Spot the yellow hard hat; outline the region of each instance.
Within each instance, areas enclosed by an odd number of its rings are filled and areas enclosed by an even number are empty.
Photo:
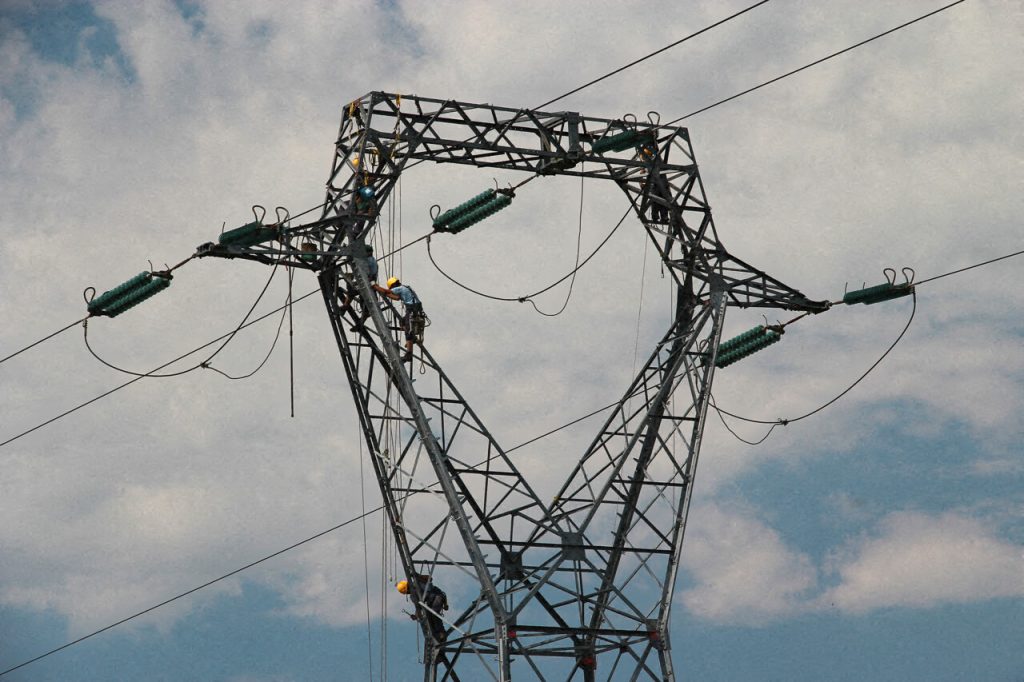
[[[407,580],[402,580],[396,583],[396,590],[402,594],[408,594],[409,590],[409,586]]]
[[[400,283],[400,280],[396,277],[392,277],[387,280],[387,285],[389,289],[393,288],[396,285]]]

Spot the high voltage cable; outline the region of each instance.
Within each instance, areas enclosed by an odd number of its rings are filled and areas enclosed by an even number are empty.
[[[76,321],[25,347],[1,359],[0,360],[0,364],[58,335],[87,320],[89,316]]]
[[[429,240],[427,244],[428,257],[436,270],[448,280],[467,291],[485,298],[501,302],[532,302],[531,299],[552,289],[559,284],[572,277],[594,257],[604,246],[621,226],[632,210],[632,206],[630,206],[609,233],[587,257],[581,262],[577,261],[577,265],[569,272],[554,282],[535,292],[515,297],[503,297],[482,292],[460,282],[445,272],[433,258]]]
[[[277,556],[317,539],[353,523],[364,519],[384,509],[383,504],[314,535],[281,549],[243,566],[120,620],[53,649],[1,672],[0,677],[26,666],[157,609],[235,575]],[[619,404],[615,402],[575,419],[552,430],[505,450],[506,454],[560,431]],[[396,499],[396,502],[400,502],[416,493],[411,492]],[[632,395],[637,395],[643,391],[639,389]],[[301,298],[312,295],[314,291]]]
[[[979,263],[955,270],[923,280],[914,284],[915,286],[919,286],[925,283],[956,274],[979,267],[1020,255],[1024,254],[1024,250],[1015,252]]]
[[[204,360],[189,369],[163,374],[156,374],[157,369],[146,373],[140,373],[118,367],[108,362],[102,358],[94,351],[89,343],[87,322],[85,322],[83,336],[85,345],[92,356],[101,363],[109,368],[122,373],[131,375],[141,378],[145,377],[156,378],[170,378],[180,376],[200,368],[209,368],[231,379],[235,378],[209,366],[209,362],[221,352],[231,342],[238,331],[244,327],[246,322],[266,293],[276,273],[279,264],[275,264],[263,288],[237,327],[217,349]],[[259,365],[260,369],[266,361],[266,359]],[[276,346],[277,337],[275,337],[274,346]],[[282,307],[287,308],[289,304],[287,303]],[[280,330],[280,324],[277,331],[279,336]]]
[[[56,416],[38,425],[0,443],[0,448],[54,422],[68,415],[136,382],[205,348],[230,337],[243,329],[263,320],[284,309],[286,306],[282,306],[248,322],[225,334],[179,356],[178,357],[155,368],[148,373],[140,375],[118,386]],[[293,303],[309,297],[319,292],[318,288],[294,300]]]
[[[113,628],[214,584],[282,554],[337,530],[384,509],[382,505],[376,508],[347,520],[330,528],[259,559],[239,568],[136,613],[33,658],[1,672],[0,677],[10,673]]]
[[[719,408],[712,398],[711,405],[719,414],[720,418],[725,426],[737,439],[752,445],[757,445],[764,441],[775,427],[780,425],[784,426],[811,416],[831,405],[845,395],[864,379],[870,372],[874,370],[902,339],[908,330],[916,314],[917,299],[915,290],[913,294],[913,306],[910,317],[902,332],[876,362],[850,386],[830,401],[810,412],[799,417],[787,419],[778,419],[773,421],[754,419],[741,416]],[[751,442],[740,437],[732,430],[722,417],[723,414],[750,423],[771,424],[772,428],[759,441]],[[933,281],[1024,254],[1024,249],[1016,252],[1011,253],[925,279],[913,284],[915,288]]]
[[[663,52],[721,25],[769,1],[770,0],[762,0],[740,11],[685,37],[667,45],[647,55],[565,93],[534,108],[538,110],[584,89],[603,80],[619,73]],[[421,159],[405,166],[407,171],[428,159]],[[467,138],[464,142],[473,138]]]
[[[174,359],[155,368],[149,372],[138,376],[120,385],[23,432],[16,435],[0,443],[1,448],[78,410],[102,399],[144,378],[152,376],[158,371],[218,342],[233,336],[243,329],[263,320],[293,304],[310,297],[319,292],[318,288],[292,300],[290,304],[278,307],[261,316],[239,326],[235,329],[196,348],[181,355]],[[394,251],[395,253],[430,236],[429,234],[416,239]],[[67,328],[69,328],[83,321],[79,320]]]
[[[741,92],[675,119],[663,125],[670,125],[730,101],[795,74],[878,39],[917,22],[946,10],[965,1],[957,0],[956,1],[867,39],[824,57],[804,66],[750,88]]]
[[[645,56],[616,69],[563,94],[533,108],[538,110],[621,72],[693,38],[733,19],[768,2],[770,0],[762,0],[752,5],[687,36],[661,48]]]
[[[772,421],[749,418],[734,414],[720,408],[712,401],[712,407],[719,412],[719,417],[723,414],[746,422],[759,424],[772,425],[772,429],[760,440],[754,443],[740,439],[749,444],[759,444],[766,439],[774,427],[780,425],[785,426],[791,423],[805,419],[820,412],[833,404],[846,395],[874,370],[901,341],[910,327],[916,314],[917,300],[916,292],[912,292],[913,305],[910,316],[905,326],[896,339],[875,362],[848,387],[829,401],[809,412],[800,416],[786,419],[780,418]]]

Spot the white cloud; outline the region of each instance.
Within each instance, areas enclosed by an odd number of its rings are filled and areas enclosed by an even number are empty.
[[[0,78],[32,90],[28,113],[0,98],[1,311],[3,348],[21,346],[83,314],[79,291],[89,283],[105,289],[142,270],[147,259],[175,262],[221,229],[246,222],[252,201],[301,209],[319,203],[343,102],[375,88],[530,107],[728,13],[720,3],[658,5],[525,3],[516,11],[491,3],[304,3],[282,14],[275,3],[196,3],[197,15],[186,21],[174,3],[106,3],[96,11],[112,23],[134,80],[103,64],[54,65],[16,33],[0,41]],[[76,633],[100,626],[358,513],[355,425],[339,362],[316,299],[296,309],[297,419],[287,419],[287,368],[281,354],[250,382],[229,382],[210,373],[140,383],[3,450],[0,600],[67,615]],[[996,255],[1019,238],[1019,138],[992,140],[1018,112],[1019,59],[1006,59],[1011,27],[978,3],[956,10],[968,23],[936,23],[894,53],[888,42],[688,121],[725,246],[816,296],[835,296],[844,282],[875,278],[883,264],[919,263],[922,276]],[[581,273],[566,314],[552,321],[516,304],[493,306],[449,286],[410,250],[404,262],[434,321],[427,340],[485,421],[510,446],[616,399],[624,388],[638,332],[641,356],[668,308],[664,283],[649,260],[644,319],[636,330],[641,245],[633,224]],[[866,432],[856,416],[881,400],[925,400],[939,424],[967,419],[984,447],[1011,439],[1021,408],[1018,308],[1023,301],[1012,261],[958,286],[922,288],[921,318],[906,344],[825,419],[790,427],[753,452],[711,425],[698,486],[707,491],[758,465],[850,450]],[[600,117],[658,109],[668,119],[865,36],[885,14],[852,3],[844,22],[805,12],[792,35],[785,26],[795,14],[773,5],[557,105]],[[815,567],[776,530],[744,513],[696,508],[683,560],[698,581],[682,597],[693,612],[722,622],[762,622],[804,610],[817,581]],[[771,418],[812,409],[870,364],[902,323],[905,305],[839,311],[795,325],[784,343],[719,376],[715,394],[724,408]],[[460,277],[502,293],[522,294],[568,271],[575,242],[577,183],[543,179],[523,190],[511,209],[456,239],[436,242],[438,257]],[[98,351],[120,364],[146,370],[232,327],[268,274],[252,264],[198,261],[179,271],[172,289],[126,316],[89,326]],[[76,330],[4,366],[3,438],[128,379],[94,366]],[[362,545],[354,526],[342,539],[247,576],[281,591],[289,612],[336,625],[366,618],[361,563],[340,549]],[[490,184],[490,176],[458,168],[428,173],[422,167],[405,179],[405,236],[421,234],[430,203],[460,201]],[[516,454],[543,494],[558,485],[600,419]],[[596,244],[625,208],[615,191],[588,184],[583,247]],[[269,322],[238,338],[214,364],[229,371],[253,367],[270,345]],[[842,588],[865,584],[856,567],[879,563],[867,541]],[[734,311],[728,320],[737,330],[761,322],[756,314]],[[982,533],[984,556],[1000,556],[1006,545]],[[539,303],[547,311],[561,304],[561,287]],[[929,133],[922,138],[916,121],[924,112]]]
[[[696,584],[683,590],[679,596],[687,609],[696,615],[717,623],[757,625],[801,612],[807,607],[809,593],[817,587],[817,572],[809,557],[788,547],[776,531],[746,511],[728,511],[717,505],[697,507],[689,524],[682,566],[693,576]]]
[[[882,608],[897,607],[925,608],[948,604],[975,602],[995,598],[1024,597],[1024,547],[1007,542],[980,521],[955,512],[932,516],[917,512],[899,512],[884,518],[876,533],[859,539],[834,559],[833,571],[839,576],[839,584],[823,593],[820,602],[823,607],[830,605],[851,613],[863,613]]]

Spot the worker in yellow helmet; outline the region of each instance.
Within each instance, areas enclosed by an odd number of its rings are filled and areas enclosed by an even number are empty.
[[[418,620],[425,615],[431,633],[437,641],[444,641],[446,637],[444,622],[441,616],[449,607],[446,594],[434,584],[429,575],[417,575],[416,578],[419,590],[421,602],[417,604],[415,613],[409,616],[414,620]],[[411,588],[410,581],[402,580],[395,584],[397,591],[404,595],[409,595]]]
[[[426,317],[420,300],[412,288],[401,283],[397,277],[392,277],[387,280],[387,288],[374,284],[372,285],[375,290],[388,298],[402,302],[404,310],[402,321],[403,329],[405,333],[405,345],[406,351],[401,358],[402,362],[412,361],[412,351],[414,342],[422,345],[424,331],[426,324]]]

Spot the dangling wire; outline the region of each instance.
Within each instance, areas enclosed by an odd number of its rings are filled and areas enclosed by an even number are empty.
[[[561,314],[566,308],[571,297],[575,281],[580,265],[580,254],[582,234],[582,228],[584,204],[584,176],[580,176],[580,198],[577,242],[574,266],[566,298],[561,308],[556,313],[547,313],[541,310],[532,299],[528,299],[536,312],[548,317],[555,317]],[[585,163],[581,165],[581,172],[585,166]]]
[[[581,262],[573,270],[551,284],[533,293],[517,297],[505,297],[488,294],[472,288],[453,278],[438,265],[432,254],[430,235],[427,236],[427,245],[428,257],[437,271],[454,284],[476,295],[492,300],[506,302],[525,302],[541,294],[545,293],[572,276],[592,259],[611,238],[623,223],[632,210],[631,206],[623,215],[609,233],[587,257]]]
[[[106,366],[117,371],[137,377],[169,378],[179,376],[201,368],[209,368],[209,362],[215,357],[232,341],[235,336],[244,326],[267,291],[279,266],[275,263],[270,275],[260,293],[241,321],[218,348],[203,361],[196,365],[185,370],[176,372],[159,374],[153,373],[140,373],[118,367],[99,357],[93,350],[88,342],[87,329],[87,321],[83,323],[85,344],[90,353],[99,361]],[[251,376],[265,364],[266,358],[258,368],[246,376]],[[271,348],[271,353],[279,337],[275,336],[274,344]],[[215,370],[229,378],[236,378]],[[278,336],[280,332],[280,324],[279,323]]]
[[[373,678],[372,618],[371,620],[368,554],[368,544],[366,518],[365,481],[363,460],[364,456],[364,437],[360,429],[359,438],[359,452],[360,492],[363,551],[365,598],[366,610],[368,665],[368,672],[369,680]]]
[[[892,343],[872,365],[849,386],[829,401],[809,412],[800,416],[786,419],[767,420],[755,419],[741,416],[720,408],[711,403],[715,410],[722,414],[750,423],[785,426],[791,423],[805,419],[827,408],[846,395],[874,370],[896,346],[903,338],[910,327],[915,317],[917,304],[916,291],[912,291],[913,306],[908,320],[904,328]],[[767,435],[757,443],[763,442]]]
[[[638,309],[636,327],[633,362],[632,365],[631,376],[635,376],[638,359],[639,341],[642,311],[644,296],[646,268],[649,244],[649,240],[645,239],[644,244]]]
[[[288,266],[288,292],[287,305],[289,328],[289,364],[290,386],[290,396],[291,418],[295,418],[295,392],[294,369],[294,338],[293,315],[293,288],[294,268]]]

